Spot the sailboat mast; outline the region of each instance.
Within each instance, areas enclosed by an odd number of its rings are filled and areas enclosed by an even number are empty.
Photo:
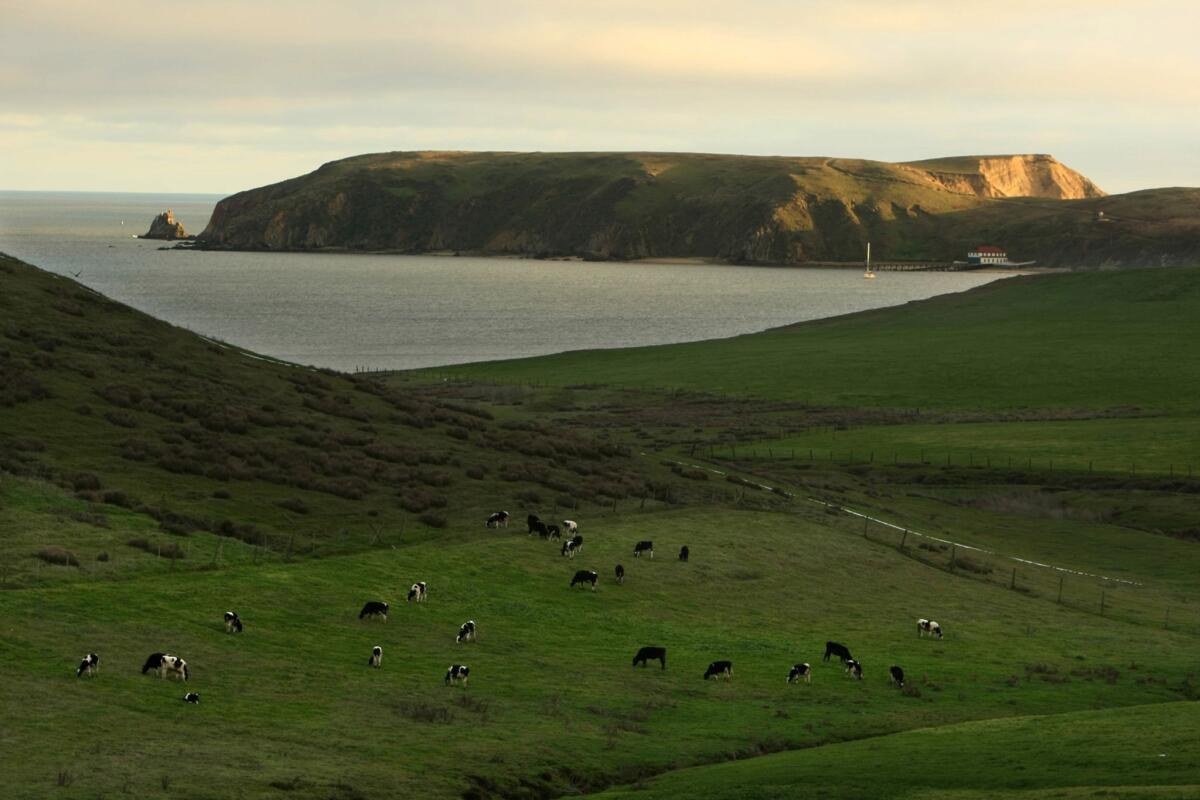
[[[869,241],[867,244],[866,259],[866,263],[867,271],[870,272],[871,254],[871,244]]]

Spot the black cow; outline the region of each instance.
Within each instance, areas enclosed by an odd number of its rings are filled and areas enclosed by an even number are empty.
[[[789,672],[787,682],[790,684],[796,682],[802,679],[807,683],[811,683],[811,666],[807,663],[798,663],[793,665]]]
[[[77,677],[87,676],[94,677],[98,672],[99,655],[93,653],[89,653],[82,658],[77,670]]]
[[[689,549],[686,545],[681,547],[678,558],[682,562],[687,562],[689,559]]]
[[[500,527],[507,527],[510,515],[507,511],[498,511],[488,516],[485,522],[485,527],[489,528]]]
[[[666,647],[648,646],[639,649],[632,662],[632,666],[637,666],[640,661],[644,668],[648,660],[660,660],[661,668],[665,671],[666,655]]]
[[[617,564],[615,568],[615,573],[616,583],[619,585],[623,585],[625,575],[625,571],[623,565]]]
[[[243,631],[243,624],[239,616],[236,611],[226,611],[224,614],[224,624],[226,633],[239,633]]]
[[[598,573],[590,570],[578,570],[575,574],[571,582],[572,588],[578,584],[581,585],[590,583],[592,591],[596,591],[596,584],[598,580]]]
[[[465,687],[469,676],[469,667],[465,665],[451,665],[447,670],[444,681],[447,686],[458,683]]]
[[[372,648],[372,652],[368,662],[369,666],[377,668],[381,667],[382,655],[382,648],[377,645]]]
[[[850,651],[847,647],[837,642],[827,641],[826,648],[823,659],[825,661],[829,661],[831,656],[836,656],[844,663],[852,658]]]
[[[195,692],[189,692],[182,698],[184,702],[194,704],[198,704],[200,701],[200,695]]]
[[[456,638],[456,643],[461,643],[465,641],[475,641],[476,635],[476,624],[473,620],[469,620],[462,624]]]
[[[549,540],[552,541],[561,539],[561,530],[557,524],[551,524],[544,527],[544,531],[543,536]]]
[[[537,515],[531,514],[527,516],[528,534],[532,534],[539,531],[539,525],[543,531],[545,527]]]
[[[381,617],[386,624],[389,611],[389,604],[381,601],[369,601],[363,607],[359,615],[359,620],[369,617]]]
[[[653,558],[653,541],[644,540],[636,543],[634,550],[634,558],[640,558],[643,552],[648,552],[650,557]]]
[[[858,680],[862,680],[862,670],[861,663],[853,659],[850,659],[845,662],[846,666],[845,672]]]
[[[723,678],[732,679],[732,662],[728,660],[719,660],[709,664],[704,675],[704,679],[725,677]]]
[[[903,688],[904,684],[904,673],[901,667],[894,665],[889,668],[889,678],[890,682],[900,688]]]

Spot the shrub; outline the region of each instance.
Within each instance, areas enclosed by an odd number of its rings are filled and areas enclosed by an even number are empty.
[[[231,494],[228,490],[222,489],[218,489],[213,491],[211,496],[215,499],[231,499]]]
[[[418,520],[430,527],[439,529],[447,527],[448,522],[444,516],[431,512],[425,512],[418,515]]]
[[[100,562],[107,562],[110,560],[110,556],[107,551],[103,551],[97,555],[96,560]]]
[[[515,495],[516,499],[534,505],[540,504],[542,500],[541,496],[538,492],[531,490],[524,490]]]
[[[144,551],[148,553],[158,555],[161,557],[175,560],[185,558],[185,554],[182,548],[176,542],[153,543],[144,538],[136,537],[127,542],[128,545]]]
[[[101,488],[101,482],[98,476],[93,473],[87,472],[81,472],[72,477],[72,485],[75,491],[98,490]]]
[[[485,476],[486,473],[484,468],[480,466],[472,466],[465,469],[465,474],[470,478],[477,480],[482,480]]]
[[[130,496],[121,491],[113,490],[103,492],[102,501],[106,504],[131,509],[136,507],[141,504],[137,499]]]
[[[114,410],[105,413],[104,418],[112,424],[124,428],[135,428],[139,425],[136,417],[126,411]]]
[[[309,513],[309,507],[301,498],[291,497],[277,502],[278,506],[292,512],[303,515]]]
[[[70,551],[58,546],[47,546],[38,550],[36,556],[46,563],[65,566],[79,566],[78,558]]]

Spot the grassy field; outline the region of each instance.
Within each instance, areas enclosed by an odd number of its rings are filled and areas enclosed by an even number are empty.
[[[522,787],[550,794],[599,787],[693,764],[978,719],[1069,712],[1193,698],[1195,637],[1100,619],[935,570],[857,537],[824,513],[778,514],[697,509],[580,520],[586,548],[573,562],[519,531],[454,530],[446,539],[372,553],[181,574],[162,571],[119,581],[95,580],[6,592],[0,667],[11,797],[40,797],[52,792],[63,773],[71,783],[55,795],[87,797],[123,792],[144,796],[242,797],[329,797],[518,795]],[[183,687],[137,674],[141,662],[154,649],[187,657],[201,706],[180,703]],[[866,666],[861,685],[819,659],[827,638],[845,641]],[[669,647],[668,670],[630,670],[629,657],[643,643]],[[395,604],[389,624],[358,622],[361,603],[376,597]],[[923,614],[947,621],[945,641],[917,640],[912,620]],[[702,682],[703,666],[715,658],[733,658],[736,676],[729,682]],[[466,691],[441,686],[447,663],[470,663],[473,675]],[[78,681],[72,673],[77,657],[91,650],[102,655],[101,676]],[[815,664],[812,686],[786,686],[786,668],[799,659]],[[597,593],[566,586],[576,568],[595,568],[602,576]],[[414,580],[428,580],[431,599],[423,606],[403,604],[403,591]],[[460,647],[452,639],[458,624],[469,617],[479,623],[479,643]],[[905,695],[887,684],[886,667],[903,664],[915,690]],[[236,607],[248,626],[240,637],[223,634],[219,615]],[[648,535],[658,544],[657,559],[631,560],[631,544]],[[375,672],[364,664],[372,644],[384,646],[384,668]],[[608,579],[618,560],[629,570],[624,587]],[[683,542],[693,551],[688,565],[671,557]]]

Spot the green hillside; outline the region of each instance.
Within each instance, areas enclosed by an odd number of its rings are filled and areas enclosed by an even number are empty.
[[[861,260],[868,240],[880,259],[952,261],[983,242],[1004,245],[1015,260],[1036,260],[1043,265],[1153,265],[1193,263],[1200,257],[1196,234],[1200,227],[1200,190],[1161,190],[1109,197],[1084,177],[1045,155],[964,157],[906,164],[849,159],[662,153],[526,153],[398,152],[358,156],[326,164],[310,174],[230,196],[219,203],[198,245],[215,249],[446,252],[610,259],[687,256],[739,263],[795,264]]]

